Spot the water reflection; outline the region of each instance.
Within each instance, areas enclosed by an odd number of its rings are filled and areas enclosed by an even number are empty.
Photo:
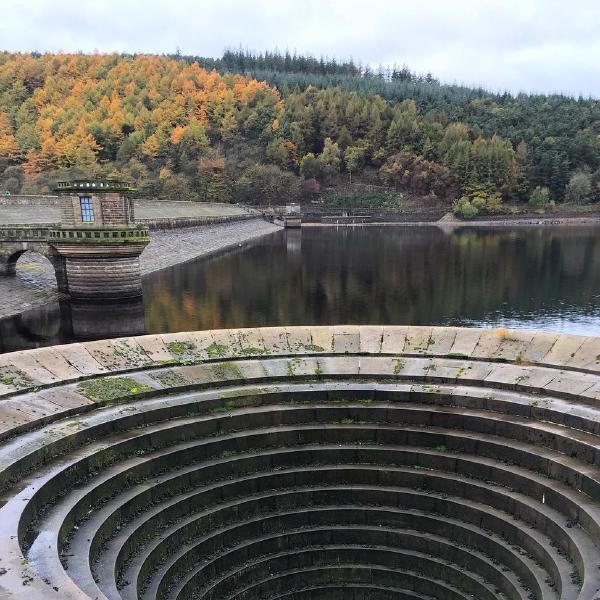
[[[316,323],[461,324],[510,324],[516,326],[600,334],[600,241],[597,228],[570,228],[501,230],[465,229],[448,234],[436,228],[314,228],[276,233],[263,243],[236,254],[167,270],[145,280],[146,322],[149,332],[226,327]]]
[[[70,307],[70,322],[73,340],[84,340],[145,334],[144,305],[141,297],[123,302],[113,302],[93,303],[85,301],[71,302]]]
[[[67,342],[81,341],[113,337],[145,334],[144,307],[141,297],[123,302],[105,302],[104,303],[56,301],[42,308],[29,311],[15,317],[0,321],[0,353]]]
[[[282,231],[224,255],[179,266],[144,278],[144,317],[140,303],[133,307],[49,306],[18,318],[0,322],[0,350],[79,339],[140,333],[145,328],[150,333],[210,328],[296,324],[360,323],[401,324],[501,325],[600,335],[600,239],[597,228],[551,228],[504,230],[465,229],[447,233],[436,228],[367,227],[363,228],[310,228]]]

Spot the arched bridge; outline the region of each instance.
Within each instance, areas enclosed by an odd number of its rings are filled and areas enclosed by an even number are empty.
[[[149,241],[148,229],[135,224],[133,202],[129,195],[133,190],[125,184],[112,180],[104,181],[86,180],[59,183],[57,190],[60,195],[60,223],[28,224],[0,224],[0,275],[15,275],[17,259],[26,251],[34,251],[48,258],[54,267],[59,291],[76,298],[119,299],[141,295],[141,277],[139,265],[139,256]]]

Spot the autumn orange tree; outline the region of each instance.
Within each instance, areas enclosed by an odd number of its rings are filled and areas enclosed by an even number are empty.
[[[480,131],[435,112],[421,112],[413,100],[393,103],[371,92],[344,91],[338,87],[279,90],[265,82],[242,75],[205,70],[198,62],[151,55],[18,54],[0,53],[0,191],[10,178],[12,190],[47,192],[56,178],[74,175],[117,175],[135,182],[143,195],[177,199],[223,201],[240,200],[257,203],[276,201],[275,194],[298,195],[302,189],[319,189],[319,183],[331,186],[368,176],[418,194],[432,194],[443,200],[463,192],[469,186],[483,183],[506,198],[515,194],[526,164],[517,156],[510,142],[497,136],[485,138]],[[302,187],[303,178],[317,184]]]

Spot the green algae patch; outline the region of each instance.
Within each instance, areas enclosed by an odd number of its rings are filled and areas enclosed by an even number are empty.
[[[237,408],[237,404],[235,400],[229,400],[221,405],[214,408],[209,412],[212,414],[217,414],[221,413],[230,412]]]
[[[169,359],[165,360],[162,360],[154,361],[153,365],[158,366],[176,366],[182,363],[180,362],[182,361],[175,359]]]
[[[324,348],[318,345],[312,344],[304,344],[304,349],[309,352],[324,352],[325,350]]]
[[[221,358],[226,356],[227,350],[227,346],[213,342],[210,346],[206,347],[205,350],[209,357],[210,358]]]
[[[178,387],[190,384],[191,382],[179,373],[172,370],[165,370],[155,373],[151,373],[150,376],[154,379],[159,382],[166,387]]]
[[[240,356],[247,355],[262,355],[266,353],[267,352],[263,349],[256,347],[243,347],[240,353]]]
[[[79,383],[77,389],[79,392],[89,399],[96,402],[106,402],[124,397],[139,395],[154,389],[150,386],[142,384],[129,377],[119,377],[111,378],[105,377],[103,378],[93,379]]]
[[[225,450],[221,453],[221,457],[223,458],[227,458],[237,456],[239,453],[239,451],[235,450]]]
[[[173,360],[168,360],[158,361],[154,363],[166,366],[171,365],[178,365],[197,364],[203,362],[203,357],[201,354],[201,349],[196,346],[193,342],[187,341],[172,341],[166,343],[166,347],[170,354],[175,357]]]
[[[222,363],[218,363],[213,366],[212,370],[217,379],[222,380],[236,380],[245,379],[243,374],[238,365],[232,362],[224,362]]]
[[[122,342],[117,342],[113,348],[113,355],[119,359],[122,359],[129,363],[133,366],[137,366],[151,362],[147,355],[141,347],[135,345],[131,345],[126,341]]]
[[[220,399],[224,399],[237,398],[249,396],[255,396],[271,392],[271,388],[265,387],[259,387],[255,388],[245,388],[242,390],[227,390],[221,393],[219,397]]]
[[[399,375],[404,368],[405,366],[405,361],[401,359],[396,359],[395,362],[396,363],[394,367],[394,375]]]
[[[0,382],[7,386],[11,386],[19,390],[29,388],[34,384],[34,381],[26,374],[19,369],[8,367],[0,367]]]
[[[169,352],[173,355],[181,358],[191,353],[193,353],[196,348],[195,344],[189,342],[174,341],[166,343],[166,346]]]

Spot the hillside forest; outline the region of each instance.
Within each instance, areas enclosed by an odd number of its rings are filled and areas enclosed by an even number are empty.
[[[241,202],[260,206],[323,199],[336,188],[351,197],[367,185],[415,199],[429,197],[468,217],[478,211],[501,212],[506,205],[528,204],[538,208],[564,202],[583,204],[600,201],[600,105],[597,100],[559,96],[495,94],[481,89],[442,84],[431,75],[415,75],[407,67],[373,70],[352,63],[279,53],[254,54],[242,51],[228,51],[219,59],[181,56],[0,53],[0,193],[47,193],[57,179],[84,176],[120,177],[137,185],[141,197],[204,201]]]

